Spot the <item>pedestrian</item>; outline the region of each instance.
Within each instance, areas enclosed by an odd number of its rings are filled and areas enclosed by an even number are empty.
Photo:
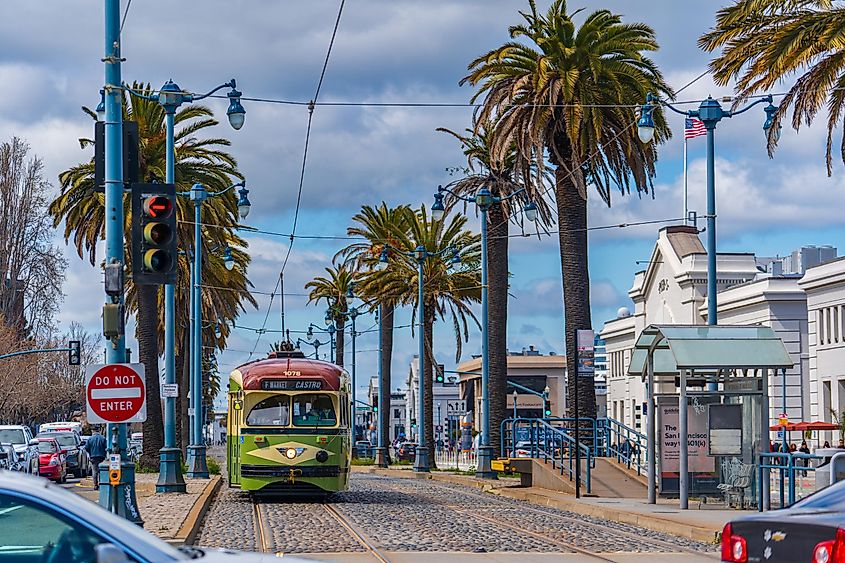
[[[811,453],[806,441],[807,440],[802,440],[801,447],[797,450],[800,452],[808,455]],[[808,467],[809,459],[805,458],[800,462],[804,467]],[[804,470],[806,471],[802,471],[802,475],[806,476],[808,471]]]
[[[831,447],[829,441],[825,440],[822,446],[824,448],[829,448]]]
[[[99,489],[99,464],[105,459],[107,446],[106,440],[104,436],[100,434],[98,429],[94,427],[93,433],[85,445],[85,449],[88,454],[93,467],[92,473],[92,477],[94,485],[94,490]]]
[[[841,449],[845,449],[845,439],[841,438],[840,439],[837,447]]]

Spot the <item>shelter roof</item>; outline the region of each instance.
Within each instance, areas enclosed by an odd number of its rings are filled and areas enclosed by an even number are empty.
[[[770,327],[754,325],[738,326],[680,325],[650,325],[639,335],[628,370],[629,375],[646,376],[648,352],[653,349],[654,375],[676,375],[681,370],[692,370],[698,372],[712,372],[722,370],[788,368],[793,367],[793,362],[780,339]]]

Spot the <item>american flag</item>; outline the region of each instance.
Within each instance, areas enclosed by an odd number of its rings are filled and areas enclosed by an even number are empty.
[[[685,118],[684,140],[695,138],[706,134],[706,129],[702,121],[697,118]]]

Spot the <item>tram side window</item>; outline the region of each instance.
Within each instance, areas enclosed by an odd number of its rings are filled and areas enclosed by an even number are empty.
[[[254,426],[287,426],[289,422],[290,397],[287,395],[277,395],[268,398],[261,401],[252,408],[249,413],[246,420],[247,425]]]
[[[293,422],[294,426],[334,426],[338,423],[331,397],[324,394],[302,394],[293,396]]]

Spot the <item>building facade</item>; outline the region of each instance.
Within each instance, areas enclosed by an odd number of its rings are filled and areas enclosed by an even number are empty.
[[[445,373],[443,364],[437,364],[436,368],[443,376],[443,382],[435,381],[432,388],[433,392],[433,420],[428,422],[434,424],[435,430],[435,440],[443,434],[448,413],[449,404],[461,400],[457,374]],[[417,435],[418,409],[419,362],[418,356],[414,355],[406,381],[405,395],[406,399],[406,416],[405,425],[406,435],[409,439],[416,440]],[[440,405],[440,411],[438,414],[438,405]]]

